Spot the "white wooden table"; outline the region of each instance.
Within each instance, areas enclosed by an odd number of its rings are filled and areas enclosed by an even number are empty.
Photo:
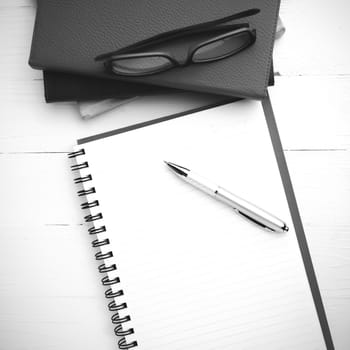
[[[87,122],[81,120],[75,107],[69,104],[48,105],[44,103],[41,72],[31,70],[27,64],[35,12],[35,3],[31,0],[1,0],[0,9],[0,264],[0,350],[92,349],[116,349],[116,344],[97,272],[89,237],[85,231],[66,156],[77,138],[177,111],[181,106],[194,106],[199,100],[183,97],[147,98]],[[276,45],[274,61],[277,74],[275,87],[270,90],[278,125],[325,306],[336,349],[350,350],[350,121],[350,51],[349,45],[350,23],[348,19],[350,6],[347,0],[321,1],[286,0],[282,3],[281,16],[287,28],[286,34]]]

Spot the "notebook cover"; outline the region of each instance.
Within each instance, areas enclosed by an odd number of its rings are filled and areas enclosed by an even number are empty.
[[[334,346],[321,296],[312,262],[298,208],[294,194],[293,189],[283,151],[277,128],[269,96],[262,103],[273,147],[284,189],[286,195],[300,250],[310,288],[325,342],[327,349],[332,350]],[[93,141],[120,134],[169,120],[182,116],[183,114],[178,114],[147,122],[138,124],[85,138],[78,140],[78,144],[83,148],[85,144]]]
[[[74,74],[48,71],[44,71],[43,74],[45,93],[45,99],[48,103],[52,102],[75,101],[82,100],[80,101],[96,100],[110,98],[128,98],[136,96],[141,96],[157,94],[165,94],[183,92],[183,90],[175,89],[153,85],[149,85],[106,79],[92,77]],[[274,75],[273,68],[270,69],[269,86],[274,85]]]
[[[94,60],[96,56],[125,47],[158,34],[217,19],[252,8],[259,8],[261,13],[235,22],[238,23],[249,22],[250,26],[257,30],[257,40],[254,45],[236,55],[216,62],[192,65],[180,68],[175,68],[166,72],[147,77],[131,78],[123,78],[129,81],[152,84],[186,90],[241,97],[262,98],[266,96],[276,23],[278,18],[279,0],[219,0],[215,1],[207,0],[198,1],[180,0],[131,0],[127,1],[101,0],[97,2],[89,0],[74,1],[70,0],[48,0],[39,2],[33,37],[29,63],[34,68],[115,79],[122,79],[106,72],[102,63]]]

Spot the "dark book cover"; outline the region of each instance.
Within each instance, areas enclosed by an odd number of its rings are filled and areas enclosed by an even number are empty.
[[[45,98],[46,102],[81,101],[98,100],[112,98],[122,98],[128,99],[135,96],[144,96],[146,95],[178,93],[183,92],[183,90],[169,88],[152,85],[141,84],[115,80],[109,79],[98,78],[67,73],[44,71],[43,75],[45,91]],[[269,84],[270,86],[274,84],[274,77],[273,68],[271,68],[270,73]]]

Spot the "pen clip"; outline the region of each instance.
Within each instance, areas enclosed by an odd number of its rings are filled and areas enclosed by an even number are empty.
[[[271,232],[275,232],[274,230],[270,228],[253,218],[242,212],[237,209],[234,209],[238,214],[242,216],[246,219],[252,222],[266,230]]]

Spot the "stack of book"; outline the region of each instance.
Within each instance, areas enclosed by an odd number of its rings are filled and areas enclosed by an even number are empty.
[[[158,1],[131,1],[127,6],[119,1],[102,1],[97,5],[85,0],[73,2],[39,1],[29,62],[32,67],[43,70],[46,102],[78,101],[80,114],[85,118],[89,118],[128,102],[134,101],[138,96],[152,95],[175,94],[187,92],[208,95],[208,107],[239,98],[262,98],[266,93],[266,87],[273,84],[272,49],[274,36],[278,37],[285,30],[279,20],[277,24],[279,1],[220,1],[215,4],[207,0],[203,3],[175,1],[165,1],[160,7]],[[109,52],[117,51],[141,41],[171,31],[178,31],[182,28],[210,22],[230,17],[234,18],[223,25],[248,25],[256,30],[257,40],[253,45],[237,55],[215,62],[175,68],[170,71],[151,76],[133,78],[118,76],[106,71],[103,63],[95,60],[96,56]],[[244,15],[248,9],[258,9],[254,15]],[[244,13],[236,18],[235,14]]]

